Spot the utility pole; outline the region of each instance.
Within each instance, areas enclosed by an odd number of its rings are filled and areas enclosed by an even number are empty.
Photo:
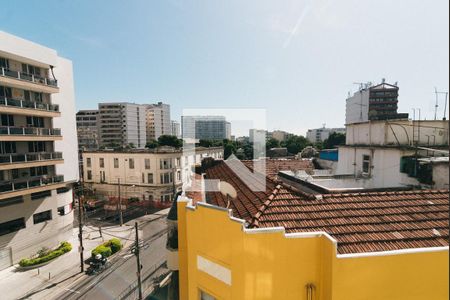
[[[443,120],[446,120],[446,114],[447,106],[448,96],[448,92],[445,92],[445,98],[444,113]]]
[[[121,187],[120,178],[118,178],[118,210],[119,214],[120,226],[123,226],[123,219],[122,208],[121,191]]]
[[[84,271],[84,259],[83,250],[84,252],[82,233],[82,210],[83,204],[82,206],[83,198],[83,188],[81,184],[80,186],[81,192],[79,197],[78,198],[78,219],[79,231],[78,235],[80,246],[79,244],[80,259],[80,263],[81,273],[85,272]],[[75,197],[75,191],[73,188],[73,197]]]
[[[137,267],[138,287],[139,296],[138,299],[141,300],[143,299],[142,292],[141,272],[140,254],[139,236],[138,231],[138,224],[139,223],[135,222],[135,242],[134,253],[136,257]]]

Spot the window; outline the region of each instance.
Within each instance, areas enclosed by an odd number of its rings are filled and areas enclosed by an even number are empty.
[[[119,168],[119,159],[118,158],[114,158],[114,168]]]
[[[87,158],[86,161],[86,165],[87,167],[91,167],[91,158]]]
[[[134,169],[134,159],[130,158],[129,161],[129,169]]]
[[[145,159],[145,169],[150,169],[150,159]]]
[[[368,155],[363,155],[362,172],[368,174],[370,173],[370,156]]]
[[[62,187],[64,188],[58,188],[57,190],[57,194],[59,194],[66,193],[70,191],[70,189],[66,187]]]
[[[173,182],[173,174],[171,173],[162,173],[164,174],[160,174],[160,183],[163,184],[168,184]]]
[[[5,58],[0,58],[0,68],[10,69],[9,68],[9,60]]]
[[[161,195],[160,198],[161,202],[170,202],[171,200],[172,195],[171,194],[167,194],[165,195]]]
[[[100,168],[104,168],[104,158],[100,158],[99,161]]]
[[[181,160],[182,159],[178,158],[176,160],[176,165],[178,168],[181,164]]]
[[[212,296],[203,291],[200,291],[200,300],[215,300],[217,299]]]
[[[105,183],[106,181],[106,176],[105,171],[100,171],[100,179],[101,183]]]
[[[152,173],[148,173],[147,175],[147,179],[149,184],[153,184],[153,174]]]
[[[16,196],[18,197],[14,197],[2,200],[1,202],[0,200],[0,207],[3,207],[20,203],[24,203],[23,196]]]
[[[65,205],[57,208],[58,215],[63,216],[69,214],[72,210],[72,203]]]
[[[87,172],[87,180],[92,180],[92,172],[93,171],[89,170]]]
[[[177,171],[177,180],[180,181],[181,179],[181,171]]]
[[[20,218],[18,219],[17,219],[9,221],[2,223],[0,223],[0,236],[8,234],[14,232],[21,230],[19,229],[23,229],[26,227],[24,218]]]
[[[2,114],[1,117],[1,125],[4,126],[14,126],[14,119],[13,115]]]
[[[51,210],[48,210],[46,211],[34,214],[33,216],[33,220],[34,224],[38,224],[52,219],[52,215]]]
[[[51,196],[51,190],[47,190],[49,191],[46,191],[34,193],[31,194],[31,200],[36,200]]]
[[[172,168],[172,160],[170,159],[161,159],[160,162],[160,169],[168,169]]]

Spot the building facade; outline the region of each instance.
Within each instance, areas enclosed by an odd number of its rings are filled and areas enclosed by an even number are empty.
[[[221,116],[182,116],[182,130],[183,138],[187,139],[206,140],[216,140],[231,139],[231,124],[227,122],[225,117]]]
[[[80,150],[94,150],[99,148],[99,139],[98,128],[99,110],[79,110],[76,115],[76,120],[78,141],[78,145]]]
[[[0,113],[1,117],[0,136],[0,270],[34,254],[43,247],[51,248],[68,239],[72,236],[73,221],[71,184],[78,180],[77,139],[76,131],[73,74],[71,61],[59,56],[56,51],[0,31]]]
[[[223,158],[223,148],[219,147],[209,148],[198,148],[194,152],[181,150],[168,147],[161,147],[156,149],[146,150],[112,151],[95,151],[83,153],[83,162],[84,182],[98,193],[107,196],[116,196],[118,192],[118,187],[119,183],[123,187],[121,191],[125,198],[134,198],[151,201],[171,202],[174,193],[180,191],[186,186],[190,184],[195,167],[199,165],[204,158],[211,157],[218,159]]]
[[[153,140],[157,140],[162,135],[172,135],[172,128],[170,112],[170,105],[162,103],[161,101],[156,104],[148,105],[146,112],[147,141]]]
[[[175,136],[179,138],[181,137],[181,126],[179,122],[177,121],[172,120],[171,123],[171,135]]]
[[[306,136],[306,137],[310,142],[314,143],[323,142],[333,133],[340,133],[345,134],[347,129],[343,128],[329,128],[321,127],[323,128],[312,129],[308,129]]]
[[[127,147],[132,145],[136,148],[144,148],[146,144],[146,106],[138,104],[121,102],[119,103],[99,103],[99,110],[98,125],[100,146],[107,147]]]
[[[396,85],[387,84],[384,80],[381,84],[372,87],[371,84],[367,84],[358,91],[352,96],[347,99],[346,104],[346,124],[351,124],[356,123],[367,122],[371,120],[404,119],[408,119],[408,113],[397,113],[398,105],[399,87]]]

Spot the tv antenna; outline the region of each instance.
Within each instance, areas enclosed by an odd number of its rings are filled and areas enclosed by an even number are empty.
[[[446,112],[447,106],[448,92],[442,92],[438,91],[436,87],[435,88],[435,93],[436,97],[435,108],[434,120],[438,119],[437,118],[437,112],[439,104],[438,103],[439,99],[439,95],[441,94],[445,95],[445,99],[444,112],[443,120],[446,120]]]

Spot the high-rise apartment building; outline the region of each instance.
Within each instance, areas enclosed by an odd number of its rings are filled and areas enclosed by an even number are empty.
[[[170,105],[161,102],[157,102],[159,103],[148,105],[147,108],[147,113],[146,117],[147,119],[146,123],[147,131],[147,140],[156,140],[162,135],[172,135],[172,126],[170,116]]]
[[[76,115],[76,120],[78,140],[78,145],[80,150],[93,150],[98,149],[99,145],[98,129],[98,125],[99,111],[97,110],[80,110]]]
[[[182,116],[182,128],[183,138],[190,139],[195,139],[214,140],[231,139],[231,124],[227,122],[225,116]]]
[[[144,148],[146,144],[146,106],[144,105],[121,102],[119,103],[99,103],[99,115],[98,122],[100,145],[107,147],[124,147],[133,146],[137,148]]]
[[[56,51],[0,31],[0,113],[1,117],[0,132],[0,269],[6,268],[22,259],[36,253],[42,247],[52,248],[62,241],[68,240],[72,235],[73,221],[71,184],[78,180],[77,140],[75,118],[73,74],[71,61],[59,56]]]
[[[387,84],[384,79],[381,84],[374,86],[369,83],[361,87],[359,91],[347,99],[346,104],[346,124],[350,124],[367,122],[373,120],[402,119],[408,119],[408,113],[397,113],[398,105],[399,87],[396,85]]]
[[[178,137],[182,136],[181,135],[181,126],[179,122],[177,121],[172,120],[171,123],[171,128],[172,130],[171,135]]]

